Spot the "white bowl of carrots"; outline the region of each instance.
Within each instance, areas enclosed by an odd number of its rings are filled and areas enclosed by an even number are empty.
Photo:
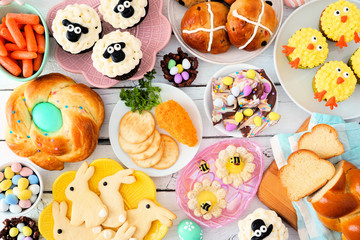
[[[26,3],[22,5],[12,1],[10,4],[0,7],[0,17],[1,21],[0,26],[0,73],[10,79],[23,82],[31,80],[39,76],[47,61],[49,50],[49,34],[45,19],[43,18],[38,10],[32,6]]]

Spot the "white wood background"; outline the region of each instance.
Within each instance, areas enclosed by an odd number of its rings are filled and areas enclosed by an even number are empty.
[[[251,139],[262,146],[265,159],[264,169],[266,169],[273,160],[272,151],[270,145],[269,140],[274,134],[295,132],[302,123],[309,115],[293,103],[286,94],[279,83],[274,69],[273,56],[273,44],[266,51],[248,63],[264,68],[271,79],[275,82],[278,92],[279,101],[278,112],[282,117],[279,123]],[[199,60],[199,73],[197,78],[190,87],[181,89],[190,96],[195,102],[203,118],[203,138],[199,152],[208,146],[228,137],[216,130],[205,116],[203,104],[203,96],[206,85],[213,73],[223,67],[218,65],[212,64]],[[88,159],[88,161],[103,157],[108,158],[117,159],[110,146],[108,130],[109,118],[114,106],[119,99],[119,93],[121,88],[134,86],[138,82],[124,81],[109,89],[99,89],[92,87],[102,98],[105,104],[106,111],[105,120],[100,133],[99,143],[95,151]],[[175,189],[178,172],[167,177],[153,178],[157,188],[157,196],[158,202],[175,213],[178,217],[174,222],[174,226],[170,228],[168,233],[164,239],[179,239],[177,233],[177,224],[187,216],[181,211],[176,202]],[[2,157],[0,162],[6,162],[20,159],[7,146],[4,139],[6,121],[4,111],[6,101],[14,88],[21,84],[2,78],[0,82],[0,150]],[[80,163],[66,164],[64,170],[60,172],[50,172],[39,169],[44,180],[44,192],[42,200],[36,209],[28,216],[37,218],[42,209],[52,201],[51,191],[53,182],[62,172],[70,170],[76,170]],[[238,227],[236,221],[222,228],[217,229],[203,228],[204,235],[204,239],[208,240],[217,239],[237,239]],[[48,63],[44,69],[43,74],[58,72],[73,78],[76,81],[89,85],[81,75],[67,72],[58,65],[54,57],[55,41],[51,37],[51,49]],[[160,66],[160,61],[165,53],[176,51],[180,44],[173,34],[170,42],[163,50],[158,53],[156,65],[157,76],[155,82],[169,83],[163,78]],[[63,0],[28,0],[27,2],[38,8],[44,17],[46,17],[48,10],[53,6]],[[259,207],[267,208],[255,197],[249,206],[243,214],[244,217]],[[286,224],[289,230],[290,239],[293,240],[299,239],[296,231]],[[293,10],[284,6],[284,20]],[[163,12],[167,16],[167,0],[163,0],[165,1]],[[0,213],[0,222],[5,218]]]

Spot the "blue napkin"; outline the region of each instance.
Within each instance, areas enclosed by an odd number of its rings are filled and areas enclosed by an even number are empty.
[[[339,116],[328,115],[316,113],[312,113],[309,125],[309,131],[314,126],[322,123],[330,125],[336,129],[338,133],[338,137],[340,141],[344,146],[344,152],[342,155],[329,159],[334,164],[341,160],[349,161],[360,169],[360,125],[356,122],[347,123]],[[302,199],[297,202],[293,202],[293,205],[297,213],[298,221],[298,232],[301,240],[334,240],[341,239],[340,233],[330,230],[323,225],[317,216],[315,211],[310,203],[306,199]],[[305,132],[292,134],[280,134],[273,137],[270,141],[277,166],[280,168],[285,165],[288,157],[293,151],[297,150],[297,143],[299,139]]]

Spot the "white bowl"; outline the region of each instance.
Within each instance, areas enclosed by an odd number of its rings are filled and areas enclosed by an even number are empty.
[[[36,200],[32,205],[30,208],[26,209],[19,213],[17,214],[9,212],[11,211],[4,212],[0,212],[0,215],[5,216],[3,217],[9,218],[23,216],[26,214],[28,214],[30,212],[37,206],[41,199],[43,192],[43,181],[41,176],[37,169],[33,166],[35,165],[26,162],[20,161],[14,161],[14,162],[18,162],[23,166],[27,167],[33,170],[33,171],[38,178],[39,180],[40,191]],[[0,166],[0,171],[4,171],[4,169],[12,164],[13,162],[9,162]]]
[[[231,65],[224,67],[215,73],[208,82],[208,83],[205,90],[204,97],[204,103],[205,113],[207,117],[207,118],[213,125],[212,118],[212,111],[213,107],[211,93],[211,89],[212,79],[227,75],[241,70],[248,69],[263,69],[249,64],[237,64],[235,65]],[[215,125],[214,127],[224,134],[227,135],[239,138],[243,138],[242,132],[238,131],[227,131],[224,127],[222,123]],[[278,94],[277,96],[275,104],[275,105],[272,111],[276,112],[277,111],[278,101]],[[275,86],[273,82],[270,78],[270,80],[273,84]]]
[[[250,51],[240,50],[233,46],[226,52],[220,54],[202,53],[192,48],[186,44],[182,37],[181,30],[181,22],[184,15],[188,8],[182,6],[175,0],[168,0],[168,17],[172,26],[173,32],[180,43],[191,53],[197,57],[207,62],[211,63],[224,65],[240,63],[248,61],[253,58],[257,56],[267,49],[271,45],[277,34],[280,28],[283,16],[283,0],[270,0],[273,4],[272,6],[275,11],[278,21],[278,25],[274,33],[269,42],[266,46],[259,49],[255,51]]]

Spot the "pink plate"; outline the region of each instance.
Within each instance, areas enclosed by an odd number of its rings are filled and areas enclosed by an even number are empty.
[[[149,0],[149,10],[145,19],[137,26],[128,30],[129,32],[141,40],[142,44],[141,49],[143,53],[143,56],[139,70],[130,80],[137,80],[142,78],[146,72],[150,71],[154,68],[156,60],[156,54],[167,45],[171,36],[171,26],[166,17],[162,14],[163,4],[163,0]],[[74,55],[66,52],[59,46],[57,46],[55,52],[55,57],[60,66],[70,72],[79,73],[83,74],[86,80],[93,86],[101,88],[108,88],[117,84],[119,81],[106,77],[95,69],[92,64],[91,56],[92,50],[86,53]],[[102,19],[102,15],[98,12],[99,0],[64,0],[64,1],[50,9],[47,16],[47,23],[51,31],[52,22],[55,17],[58,10],[63,9],[70,4],[86,4],[94,8]],[[109,23],[102,21],[103,31],[103,35],[115,30]]]
[[[221,227],[235,220],[237,220],[249,204],[256,193],[262,177],[263,171],[263,156],[261,147],[258,144],[248,140],[242,139],[233,139],[229,140],[224,140],[205,149],[194,157],[180,173],[180,175],[177,181],[176,194],[178,204],[183,211],[191,218],[198,223],[206,227],[217,228]],[[242,146],[255,157],[253,162],[256,166],[256,167],[252,178],[241,186],[236,188],[231,185],[224,184],[215,174],[216,170],[215,162],[220,151],[226,148],[229,145]],[[187,205],[188,200],[187,193],[192,189],[194,184],[199,181],[201,181],[206,178],[211,180],[216,180],[220,182],[223,188],[227,191],[226,200],[228,204],[226,208],[222,210],[222,214],[220,217],[209,220],[205,220],[201,217],[196,217]],[[199,166],[201,160],[206,160],[210,167],[210,172],[205,174],[200,171]]]

